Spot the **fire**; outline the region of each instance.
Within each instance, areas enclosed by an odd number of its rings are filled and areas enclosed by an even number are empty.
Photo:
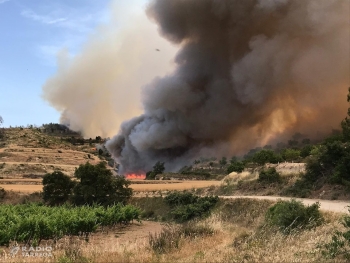
[[[146,177],[146,175],[144,174],[127,174],[125,175],[126,179],[145,179]]]

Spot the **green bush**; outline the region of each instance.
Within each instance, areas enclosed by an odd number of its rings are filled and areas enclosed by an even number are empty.
[[[281,155],[277,154],[272,150],[268,149],[264,149],[260,151],[255,153],[254,154],[252,157],[252,161],[260,165],[263,165],[267,163],[277,163],[283,161]]]
[[[127,180],[122,176],[113,177],[111,170],[107,168],[105,163],[101,162],[101,163],[94,165],[87,163],[84,165],[80,165],[78,169],[76,169],[75,173],[75,177],[80,180],[74,187],[73,190],[72,202],[77,205],[81,205],[88,204],[90,205],[95,203],[103,205],[109,205],[120,202],[125,204],[129,200],[132,195],[132,190],[129,186],[131,182]]]
[[[349,262],[350,256],[350,216],[348,215],[344,217],[342,222],[343,226],[347,228],[347,231],[343,232],[339,231],[335,231],[334,236],[333,234],[331,242],[320,244],[319,245],[320,248],[323,248],[322,253],[324,257],[329,258],[334,258],[340,255],[346,259],[348,260],[345,262]],[[350,208],[349,211],[350,213]]]
[[[281,178],[280,174],[278,173],[274,167],[268,169],[260,171],[258,181],[264,183],[280,183],[282,179]]]
[[[285,149],[283,152],[282,157],[283,155],[284,160],[289,161],[289,162],[298,160],[300,156],[301,152],[299,150],[291,149]]]
[[[199,197],[188,192],[174,192],[165,197],[165,201],[169,206],[173,208],[173,210],[171,213],[175,220],[179,222],[184,222],[197,217],[202,217],[208,215],[210,211],[216,204],[220,199],[216,196]]]
[[[54,171],[56,172],[46,174],[43,178],[43,200],[47,203],[51,205],[57,205],[62,204],[68,200],[71,194],[72,189],[74,186],[74,182],[66,175],[59,171]]]
[[[243,163],[238,161],[231,163],[227,169],[227,173],[229,174],[233,172],[241,173],[244,169],[245,167]]]
[[[6,195],[6,193],[5,189],[0,187],[0,201],[4,199]]]
[[[304,178],[300,178],[302,179],[298,179],[293,185],[289,187],[281,193],[281,195],[297,197],[304,198],[308,197],[310,194],[312,189],[312,185],[309,181]]]
[[[268,224],[273,225],[278,227],[281,232],[288,234],[293,230],[298,229],[310,229],[315,227],[319,225],[323,222],[323,218],[319,210],[319,203],[315,203],[310,206],[306,206],[301,202],[294,199],[288,201],[279,201],[267,211],[266,216],[266,220]]]

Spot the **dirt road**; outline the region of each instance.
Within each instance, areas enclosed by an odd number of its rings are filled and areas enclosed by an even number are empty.
[[[349,213],[348,208],[349,205],[350,207],[350,201],[343,201],[333,200],[335,201],[327,200],[315,199],[297,198],[293,198],[302,202],[306,205],[310,205],[316,202],[320,202],[320,209],[322,210],[334,212]],[[289,200],[292,198],[291,197],[269,196],[220,196],[220,198],[227,199],[243,198],[247,198],[263,200],[269,200],[276,201],[279,199],[285,200]]]

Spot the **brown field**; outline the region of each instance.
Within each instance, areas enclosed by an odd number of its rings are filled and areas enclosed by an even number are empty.
[[[172,190],[184,190],[202,188],[212,186],[212,185],[217,186],[222,183],[219,181],[175,181],[177,182],[169,181],[171,182],[164,181],[164,183],[156,183],[152,184],[152,183],[141,184],[139,183],[135,184],[131,184],[131,188],[136,192],[143,192]],[[0,184],[0,186],[6,190],[10,190],[18,192],[29,193],[37,192],[38,191],[42,191],[43,185],[27,184]],[[35,178],[30,181],[36,183],[37,181]],[[27,180],[20,179],[22,180],[17,180],[22,182]],[[0,183],[4,181],[4,180],[0,180]]]

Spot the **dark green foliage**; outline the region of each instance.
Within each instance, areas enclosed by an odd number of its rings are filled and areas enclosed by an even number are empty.
[[[290,147],[294,147],[298,145],[298,141],[296,140],[290,140],[289,139],[288,144]]]
[[[274,167],[271,168],[262,170],[261,172],[260,170],[258,181],[264,183],[280,183],[282,179],[281,178],[280,174],[278,173]]]
[[[200,160],[194,160],[194,164],[199,164],[200,162]]]
[[[282,155],[283,159],[289,162],[296,161],[298,160],[300,156],[300,152],[299,150],[291,149],[285,149],[282,153]]]
[[[303,158],[305,158],[309,156],[310,156],[311,152],[313,148],[313,146],[311,145],[306,145],[301,149],[300,154],[300,156]]]
[[[98,152],[99,155],[103,155],[103,150],[101,149],[99,149]]]
[[[70,196],[73,186],[74,188],[74,183],[71,179],[71,178],[59,171],[54,171],[56,172],[46,174],[43,178],[43,200],[47,203],[51,205],[57,205],[62,204],[68,200]]]
[[[5,189],[0,187],[0,201],[4,199],[6,195],[6,193]]]
[[[231,165],[232,164],[238,161],[237,157],[236,156],[232,156],[230,160]]]
[[[105,163],[101,162],[101,163],[94,165],[87,163],[84,165],[80,165],[78,169],[76,169],[75,173],[75,177],[80,180],[73,189],[73,195],[72,202],[78,205],[91,204],[97,203],[103,205],[108,205],[119,202],[124,203],[132,196],[132,190],[129,186],[131,182],[127,180],[122,176],[114,177],[111,171],[107,168]]]
[[[158,161],[153,167],[153,172],[156,174],[154,175],[161,174],[163,173],[165,169],[164,164],[164,162],[160,162]]]
[[[307,139],[303,139],[302,141],[302,144],[306,145],[311,143],[311,140],[306,138]]]
[[[173,192],[167,195],[164,199],[167,204],[172,207],[190,204],[198,202],[196,201],[201,197],[192,194],[192,193],[184,191],[185,192],[179,192],[175,191],[177,192]]]
[[[238,162],[235,162],[231,163],[227,169],[227,172],[228,174],[234,172],[240,173],[244,170],[245,166],[242,162],[236,161]]]
[[[96,230],[98,226],[112,226],[118,223],[127,223],[133,220],[139,220],[140,210],[130,205],[124,206],[120,204],[111,206],[105,208],[101,206],[90,206],[75,207],[66,205],[55,207],[49,207],[34,203],[22,205],[0,205],[0,214],[5,216],[0,216],[0,245],[9,245],[10,241],[23,242],[31,242],[35,246],[39,244],[42,239],[59,239],[66,235],[83,235],[87,236]]]
[[[192,166],[186,166],[182,167],[179,171],[179,173],[183,174],[188,173],[190,173],[192,169]]]
[[[321,251],[324,257],[328,258],[334,258],[339,255],[341,255],[348,260],[343,262],[349,262],[350,258],[350,226],[350,216],[348,215],[344,217],[342,222],[343,226],[347,228],[347,231],[344,232],[336,231],[332,237],[332,241],[328,243],[324,244],[320,246],[326,250]],[[349,211],[350,213],[350,208]]]
[[[173,212],[171,213],[176,221],[183,222],[187,221],[196,217],[200,217],[208,215],[210,211],[220,199],[216,196],[212,196],[202,197],[197,196],[185,191],[186,192],[174,192],[165,197],[165,201],[169,206],[173,208]]]
[[[277,163],[283,161],[282,157],[278,154],[277,154],[272,150],[268,149],[264,149],[260,151],[255,153],[252,157],[252,161],[260,165],[263,165],[267,163]]]
[[[153,170],[146,173],[146,180],[154,180],[156,176],[156,175],[161,174],[163,173],[165,169],[164,162],[163,163],[158,161],[153,167]]]
[[[222,157],[222,158],[219,162],[221,166],[225,166],[227,163],[227,158],[226,157]]]
[[[312,188],[312,185],[309,181],[304,178],[300,179],[298,179],[293,185],[289,187],[280,194],[282,195],[296,197],[305,198],[309,196],[311,192]]]
[[[293,199],[289,201],[279,201],[267,211],[266,216],[266,221],[271,225],[277,226],[281,232],[287,234],[291,233],[295,229],[310,229],[315,227],[319,225],[323,222],[323,218],[319,210],[319,203],[315,203],[310,206],[306,206],[301,202]]]

